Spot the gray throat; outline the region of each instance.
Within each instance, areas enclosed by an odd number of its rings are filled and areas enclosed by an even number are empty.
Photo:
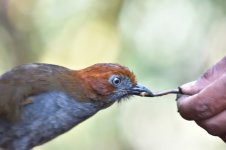
[[[28,150],[36,146],[44,143],[48,141],[69,130],[81,122],[93,115],[97,112],[103,108],[99,105],[96,105],[92,103],[79,102],[75,100],[63,93],[59,92],[47,92],[49,93],[44,93],[32,98],[34,103],[26,105],[23,109],[20,121],[18,121],[15,123],[11,123],[0,119],[0,148],[5,148],[11,150]]]

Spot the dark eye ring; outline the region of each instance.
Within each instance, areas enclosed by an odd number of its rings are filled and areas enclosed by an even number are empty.
[[[114,77],[112,80],[112,84],[116,86],[117,86],[121,83],[121,79],[118,77]]]

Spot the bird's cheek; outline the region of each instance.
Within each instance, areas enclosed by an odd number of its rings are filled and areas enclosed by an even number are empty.
[[[114,88],[110,86],[106,86],[105,84],[101,83],[95,83],[97,84],[92,84],[92,88],[96,95],[107,96],[113,93],[114,89]]]

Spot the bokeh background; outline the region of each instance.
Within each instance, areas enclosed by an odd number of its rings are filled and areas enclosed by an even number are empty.
[[[71,68],[78,69],[100,62],[115,62],[127,66],[135,72],[139,81],[154,91],[177,87],[182,84],[196,79],[210,66],[226,55],[226,1],[220,0],[106,0],[0,0],[0,73],[5,72],[15,65],[32,62],[53,63]],[[34,150],[106,150],[188,150],[223,150],[226,146],[219,138],[210,135],[191,121],[184,121],[177,112],[175,96],[166,96],[159,98],[144,98],[134,97],[128,101],[113,106],[100,112],[93,117],[82,123],[66,134],[62,135],[48,143],[38,147]]]

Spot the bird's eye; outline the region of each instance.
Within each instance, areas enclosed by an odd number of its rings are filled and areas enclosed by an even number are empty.
[[[116,86],[117,86],[121,83],[121,79],[118,77],[114,77],[112,80],[112,84]]]

